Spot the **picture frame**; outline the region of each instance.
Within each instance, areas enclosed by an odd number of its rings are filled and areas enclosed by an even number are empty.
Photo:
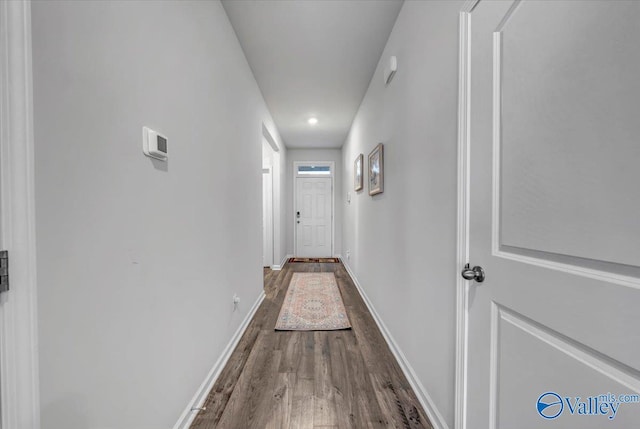
[[[373,196],[384,192],[384,171],[383,148],[383,144],[379,143],[371,152],[368,157],[369,173],[368,171],[369,189],[369,195]]]
[[[354,162],[354,190],[359,191],[363,189],[363,164],[364,160],[363,158],[363,154],[359,154],[356,158]]]

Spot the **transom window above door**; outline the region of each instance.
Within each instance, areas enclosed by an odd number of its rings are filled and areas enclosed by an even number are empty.
[[[297,175],[300,176],[318,175],[323,176],[331,176],[331,165],[297,165]]]

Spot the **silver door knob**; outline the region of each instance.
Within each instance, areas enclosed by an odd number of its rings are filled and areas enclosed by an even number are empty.
[[[461,273],[462,277],[467,280],[474,280],[479,283],[483,282],[485,279],[485,275],[484,271],[481,266],[476,266],[470,269],[470,265],[467,263]]]

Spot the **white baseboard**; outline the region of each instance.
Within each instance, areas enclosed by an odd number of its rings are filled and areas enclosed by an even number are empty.
[[[287,255],[285,255],[285,256],[279,265],[272,265],[271,268],[273,270],[281,270],[288,260],[290,258],[294,256],[290,254]]]
[[[294,256],[290,254],[288,254],[284,256],[284,257],[280,263],[281,264],[276,265],[272,265],[271,268],[273,270],[281,270],[284,266],[288,260],[290,258]]]
[[[215,382],[219,376],[256,312],[265,297],[264,290],[255,302],[245,318],[240,325],[221,355],[211,369],[207,376],[173,428],[174,429],[188,429],[197,415],[197,411],[192,411],[192,409],[202,407]]]
[[[450,429],[441,413],[438,410],[429,394],[418,378],[415,372],[377,312],[361,286],[357,278],[351,268],[345,260],[342,260],[343,264],[348,272],[364,301],[392,352],[415,393],[420,403],[424,409],[434,429]]]

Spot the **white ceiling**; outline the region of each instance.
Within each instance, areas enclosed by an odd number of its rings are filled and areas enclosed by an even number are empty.
[[[370,81],[403,2],[398,0],[224,0],[223,5],[239,40],[286,146],[293,148],[336,148],[342,146]],[[318,117],[318,124],[312,127],[307,121],[312,116]]]

